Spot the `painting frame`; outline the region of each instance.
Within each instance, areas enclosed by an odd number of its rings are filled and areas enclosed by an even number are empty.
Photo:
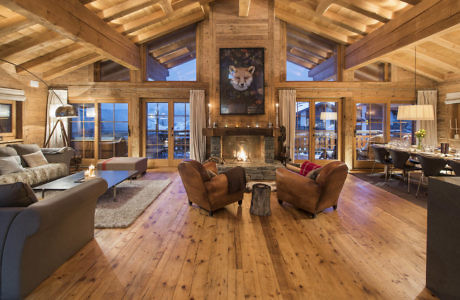
[[[220,115],[265,115],[265,48],[219,48],[219,70],[220,74],[219,78],[220,92]]]

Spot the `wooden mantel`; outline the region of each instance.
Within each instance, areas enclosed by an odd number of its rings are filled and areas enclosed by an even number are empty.
[[[243,135],[264,136],[274,136],[274,128],[258,128],[238,127],[224,127],[220,128],[203,128],[203,136],[239,136]]]

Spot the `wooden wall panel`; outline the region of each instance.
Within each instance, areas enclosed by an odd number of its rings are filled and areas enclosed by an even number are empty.
[[[458,124],[460,127],[460,104],[452,104],[448,105],[444,103],[445,99],[447,93],[460,92],[460,79],[453,80],[438,84],[438,105],[437,109],[438,123],[438,138],[442,142],[447,142],[451,144],[451,146],[460,149],[460,140],[453,140],[454,131],[450,129],[450,120],[452,120],[453,127],[456,118],[458,120]]]
[[[40,88],[33,88],[29,86],[30,80],[36,80],[32,76],[26,75],[11,75],[14,71],[8,69],[8,73],[0,67],[0,79],[1,77],[0,87],[25,90],[26,100],[23,104],[22,118],[23,122],[22,135],[18,137],[23,139],[25,143],[34,143],[43,146],[45,136],[46,116],[47,88],[40,83]],[[10,68],[10,66],[4,65],[2,66],[6,68]]]

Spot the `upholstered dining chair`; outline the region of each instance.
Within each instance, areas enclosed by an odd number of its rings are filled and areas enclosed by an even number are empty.
[[[403,177],[405,180],[407,176],[408,190],[409,193],[410,191],[410,173],[414,171],[420,171],[421,169],[422,168],[412,165],[408,164],[408,161],[410,157],[410,153],[407,152],[394,149],[390,149],[389,151],[393,165],[393,169],[399,169],[403,171]]]
[[[419,192],[420,186],[422,182],[424,177],[435,176],[440,176],[444,175],[440,172],[445,169],[446,165],[446,160],[442,158],[438,157],[422,155],[417,155],[417,156],[422,168],[422,175],[420,178],[417,189],[416,196],[417,197]]]
[[[306,177],[285,168],[277,168],[276,173],[277,195],[279,203],[287,202],[310,213],[314,219],[317,213],[329,207],[337,208],[338,203],[338,199],[342,189],[348,173],[348,168],[345,163],[337,161],[328,164],[321,168],[315,180]]]
[[[240,178],[242,183],[240,188],[233,192],[229,191],[229,182],[225,174],[217,174],[218,171],[215,162],[210,162],[203,164],[194,160],[187,160],[180,163],[178,166],[179,173],[186,191],[190,206],[193,202],[200,207],[208,211],[210,216],[212,216],[215,210],[222,208],[227,205],[236,202],[241,206],[245,188],[245,178]],[[244,177],[244,173],[240,176]]]
[[[455,176],[460,176],[460,161],[449,160],[448,163],[449,165],[453,170],[455,174]]]
[[[389,172],[391,177],[391,171],[392,161],[390,157],[389,158],[389,153],[384,147],[376,145],[377,144],[372,144],[371,146],[373,150],[374,154],[374,161],[371,174],[372,172],[373,174],[376,163],[384,164],[385,168],[385,181],[387,181]]]

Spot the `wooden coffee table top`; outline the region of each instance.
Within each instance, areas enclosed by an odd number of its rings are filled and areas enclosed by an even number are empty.
[[[47,183],[33,188],[35,190],[66,190],[74,187],[79,185],[84,182],[84,171],[82,171]],[[103,178],[107,183],[109,188],[117,185],[127,179],[137,174],[137,171],[105,171],[95,170],[95,177]]]

